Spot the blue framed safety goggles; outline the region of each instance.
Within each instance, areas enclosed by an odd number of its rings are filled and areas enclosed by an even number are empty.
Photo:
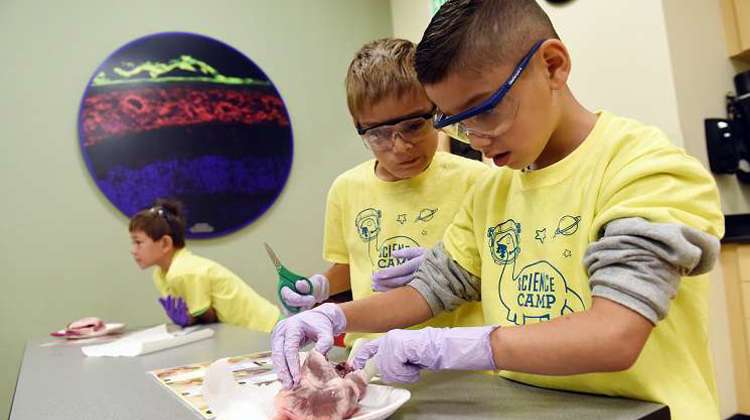
[[[490,96],[486,101],[470,108],[457,114],[449,116],[440,112],[436,113],[432,123],[437,130],[457,123],[485,112],[492,109],[498,105],[506,95],[518,79],[529,63],[531,59],[546,38],[535,43],[526,55],[523,57],[509,77],[500,87],[497,91]]]

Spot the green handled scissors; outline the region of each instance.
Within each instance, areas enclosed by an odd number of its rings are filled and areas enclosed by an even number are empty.
[[[290,313],[298,313],[301,308],[294,306],[289,306],[284,300],[281,292],[284,287],[288,287],[293,291],[299,294],[309,294],[312,292],[313,288],[312,284],[308,278],[297,274],[290,271],[283,265],[278,257],[271,247],[266,243],[264,243],[265,248],[279,275],[279,279],[277,287],[277,292],[279,300]],[[296,289],[296,282],[302,280],[307,282],[309,287],[310,293],[302,293]]]

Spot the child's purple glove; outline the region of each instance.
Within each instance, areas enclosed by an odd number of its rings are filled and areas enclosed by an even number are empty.
[[[331,303],[327,303],[310,310],[299,313],[276,324],[272,334],[271,340],[273,367],[284,387],[288,390],[300,382],[300,369],[299,352],[301,348],[308,344],[315,342],[315,350],[324,355],[333,347],[334,336],[344,331],[346,324],[346,317],[338,305]]]
[[[182,327],[190,325],[191,321],[191,317],[188,311],[187,305],[181,297],[174,297],[169,295],[165,298],[159,298],[159,302],[163,307],[166,313],[173,323]]]
[[[407,259],[404,263],[396,266],[387,268],[374,273],[372,277],[373,283],[373,290],[383,292],[403,286],[407,284],[413,279],[416,272],[424,260],[425,248],[419,247],[410,247],[394,251],[393,255],[398,258]]]
[[[299,294],[288,287],[284,287],[281,291],[282,299],[286,305],[298,307],[303,311],[311,309],[317,304],[322,303],[330,297],[329,287],[329,280],[322,274],[314,274],[308,279],[312,285],[312,290],[310,290],[308,283],[302,280],[297,280],[295,286]],[[282,305],[283,310],[287,306]]]
[[[367,361],[374,356],[377,369],[385,382],[413,383],[418,381],[421,369],[439,370],[443,369],[462,370],[496,370],[490,342],[490,335],[497,327],[492,325],[484,327],[458,328],[426,328],[418,330],[392,330],[385,335],[361,346],[355,355],[352,364],[355,369],[362,369]]]

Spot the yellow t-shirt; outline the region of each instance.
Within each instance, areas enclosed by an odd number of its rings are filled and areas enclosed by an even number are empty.
[[[463,268],[482,279],[481,294],[486,323],[507,326],[530,324],[591,308],[591,288],[582,260],[588,246],[599,239],[600,233],[607,223],[619,218],[640,217],[654,223],[673,223],[682,224],[718,237],[723,236],[723,218],[714,180],[699,162],[671,144],[663,131],[602,111],[591,133],[575,151],[561,161],[541,170],[526,172],[504,169],[480,181],[444,237],[446,250]],[[626,371],[565,376],[544,376],[501,371],[502,376],[537,386],[626,397],[663,403],[669,405],[674,419],[718,419],[718,405],[707,334],[709,280],[707,275],[683,278],[666,318],[656,325],[635,365]]]
[[[236,275],[218,263],[191,253],[186,247],[177,251],[166,274],[158,266],[153,273],[154,284],[162,296],[170,295],[184,298],[191,316],[199,316],[210,308],[214,309],[220,322],[238,326],[261,332],[270,332],[279,318],[280,312],[278,308],[258,294]]]
[[[447,226],[451,223],[466,194],[478,178],[490,170],[482,163],[438,151],[426,171],[410,179],[392,182],[381,181],[375,174],[375,159],[365,162],[340,175],[334,182],[328,195],[325,223],[324,247],[323,258],[332,263],[349,264],[353,300],[361,299],[373,294],[371,277],[374,272],[403,263],[391,255],[394,250],[411,247],[431,247],[441,239]],[[416,328],[427,326],[474,326],[483,324],[480,303],[468,303],[449,313],[441,314]],[[347,333],[346,342],[350,347],[355,339],[366,336],[375,338],[375,334]]]

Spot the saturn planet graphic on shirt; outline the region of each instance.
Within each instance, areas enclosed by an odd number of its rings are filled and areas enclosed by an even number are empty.
[[[566,215],[561,218],[555,231],[555,236],[561,235],[568,236],[575,234],[578,229],[581,218],[580,216],[574,216]]]

